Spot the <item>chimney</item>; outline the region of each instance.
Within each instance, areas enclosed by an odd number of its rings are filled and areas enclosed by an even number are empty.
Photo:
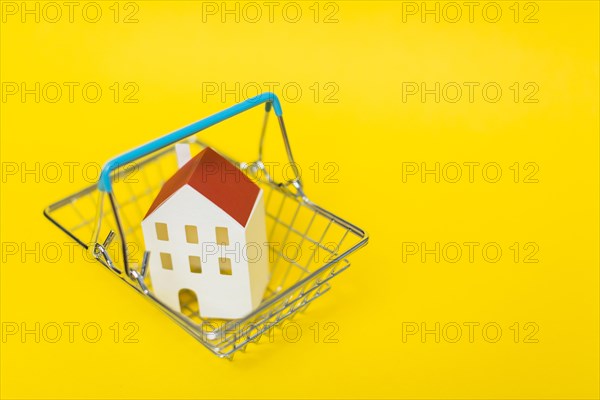
[[[178,143],[176,144],[175,145],[175,149],[177,158],[178,168],[180,168],[188,162],[191,158],[191,152],[190,147],[188,143]]]

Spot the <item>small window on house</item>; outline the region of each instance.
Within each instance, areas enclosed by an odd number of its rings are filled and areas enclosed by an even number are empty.
[[[223,258],[219,257],[219,264],[220,274],[223,275],[232,275],[232,272],[231,259],[227,258]]]
[[[190,270],[193,273],[202,273],[200,257],[196,256],[189,256],[189,260]]]
[[[229,245],[229,243],[228,228],[224,227],[216,227],[216,234],[217,244],[220,245]]]
[[[169,240],[167,224],[165,223],[157,223],[159,222],[155,223],[155,227],[158,240],[167,241]]]
[[[161,263],[163,269],[172,270],[173,268],[171,254],[167,253],[160,253]]]
[[[191,243],[199,243],[197,227],[195,226],[189,225],[185,225],[186,242]]]

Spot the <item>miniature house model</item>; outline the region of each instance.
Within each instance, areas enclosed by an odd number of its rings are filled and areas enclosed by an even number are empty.
[[[191,295],[197,299],[200,317],[231,319],[240,318],[250,313],[260,304],[269,279],[268,251],[262,190],[236,167],[209,147],[187,161],[185,152],[177,148],[180,169],[165,183],[150,207],[142,223],[142,227],[146,248],[150,252],[149,270],[155,295],[168,306],[177,311],[183,311],[183,297]]]

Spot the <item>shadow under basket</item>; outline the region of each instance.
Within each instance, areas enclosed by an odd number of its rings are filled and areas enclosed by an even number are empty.
[[[368,237],[364,231],[311,202],[296,181],[282,183],[274,182],[260,162],[240,163],[216,149],[251,177],[264,191],[267,237],[269,244],[270,281],[260,306],[246,317],[235,320],[219,320],[200,317],[197,300],[193,292],[180,294],[180,309],[176,310],[169,307],[154,295],[151,281],[146,269],[147,254],[144,250],[141,223],[148,208],[166,180],[178,169],[174,145],[182,140],[191,145],[192,154],[196,154],[207,145],[186,133],[170,137],[168,144],[161,143],[160,149],[136,156],[135,162],[119,165],[110,171],[110,190],[102,187],[102,181],[51,205],[44,212],[45,216],[86,250],[100,263],[141,294],[149,299],[190,334],[217,356],[231,358],[237,351],[244,350],[249,343],[258,341],[262,335],[296,313],[305,310],[309,304],[329,290],[331,279],[349,267],[348,256],[367,243]],[[281,129],[287,146],[287,136],[281,119]],[[274,96],[267,98],[267,115],[272,101]],[[190,132],[195,133],[200,129],[196,126]]]

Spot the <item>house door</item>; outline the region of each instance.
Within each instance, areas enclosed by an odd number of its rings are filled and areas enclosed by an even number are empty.
[[[190,289],[181,289],[179,292],[179,301],[180,305],[181,313],[197,322],[200,316],[199,311],[199,306],[197,297],[194,291]]]

